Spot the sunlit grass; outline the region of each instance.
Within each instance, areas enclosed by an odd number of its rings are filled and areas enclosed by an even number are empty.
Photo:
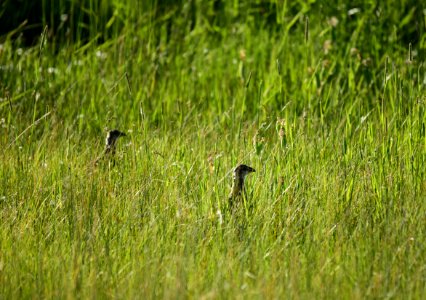
[[[423,61],[408,61],[405,51],[391,51],[380,57],[370,57],[352,40],[345,49],[337,47],[344,41],[334,40],[330,23],[316,23],[314,16],[309,23],[309,38],[305,41],[305,18],[295,18],[292,26],[283,26],[278,32],[248,21],[214,29],[201,22],[195,29],[185,28],[184,40],[179,36],[165,37],[166,25],[136,27],[126,23],[124,29],[102,44],[74,45],[55,51],[48,37],[44,47],[24,48],[10,39],[5,40],[0,50],[1,80],[1,125],[0,211],[1,215],[0,288],[4,298],[309,298],[420,298],[424,295],[426,210],[426,124]],[[232,168],[243,161],[257,170],[248,178],[247,187],[253,207],[249,214],[231,214],[225,210]],[[93,162],[102,151],[106,129],[124,130],[128,136],[119,140],[116,166],[105,161],[95,168]],[[225,222],[219,223],[218,210]]]

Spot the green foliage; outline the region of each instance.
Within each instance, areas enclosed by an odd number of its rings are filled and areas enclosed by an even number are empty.
[[[424,50],[424,15],[422,4],[403,0],[395,10],[391,1],[382,3],[338,1],[331,6],[322,1],[192,1],[57,1],[42,3],[56,6],[45,11],[36,46],[24,47],[25,26],[3,36],[0,48],[0,215],[0,294],[5,298],[242,298],[420,298],[424,295],[426,210],[426,134]],[[226,209],[232,168],[243,161],[257,170],[247,180],[249,209],[231,214]],[[119,139],[115,166],[106,159],[96,167],[93,163],[102,151],[105,130],[115,128],[125,131],[129,136]],[[69,16],[56,27],[57,14]]]

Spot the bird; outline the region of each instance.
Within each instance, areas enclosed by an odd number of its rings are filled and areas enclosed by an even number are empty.
[[[235,201],[239,198],[246,197],[247,195],[245,187],[245,179],[247,175],[251,173],[256,172],[257,171],[253,168],[243,164],[239,164],[234,170],[233,175],[233,184],[228,198],[229,200],[230,207],[232,208],[233,205]]]
[[[118,138],[126,136],[126,134],[116,129],[109,131],[105,140],[105,149],[102,155],[96,159],[95,163],[96,165],[99,161],[99,160],[107,156],[111,158],[113,158],[116,152],[116,142]]]
[[[119,137],[126,136],[126,134],[116,129],[115,129],[108,132],[105,142],[105,151],[104,153],[106,154],[111,152],[112,155],[114,155],[116,150],[116,142]]]

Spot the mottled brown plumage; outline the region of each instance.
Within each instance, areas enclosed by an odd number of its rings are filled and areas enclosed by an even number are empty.
[[[96,165],[102,158],[108,156],[111,158],[113,158],[115,154],[116,150],[116,141],[117,141],[119,137],[126,136],[126,134],[116,129],[109,131],[105,140],[105,149],[103,153],[95,162]]]
[[[232,207],[235,200],[242,197],[242,196],[246,197],[245,182],[245,177],[249,174],[256,171],[255,170],[255,169],[243,164],[241,164],[234,169],[233,179],[233,183],[229,197],[230,206]]]
[[[105,154],[110,152],[113,154],[115,154],[116,148],[116,142],[119,137],[126,136],[126,134],[120,131],[115,129],[108,132],[105,143]]]

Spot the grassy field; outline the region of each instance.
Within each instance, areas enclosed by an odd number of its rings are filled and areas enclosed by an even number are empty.
[[[47,26],[34,47],[24,47],[18,31],[2,38],[0,49],[0,225],[0,299],[54,298],[277,299],[421,299],[426,293],[426,114],[425,35],[409,43],[399,32],[414,22],[413,11],[401,15],[401,23],[394,24],[385,2],[381,18],[372,21],[377,12],[363,5],[357,12],[343,2],[330,15],[314,6],[273,1],[272,14],[264,17],[262,8],[246,9],[244,1],[226,2],[220,10],[208,1],[189,1],[188,5],[155,16],[153,7],[141,11],[137,0],[124,4],[110,0],[114,13],[101,28],[97,17],[79,27],[64,17],[56,34]],[[243,162],[258,170],[248,177],[247,187],[252,211],[231,214],[226,208],[234,167]],[[117,128],[128,134],[118,142],[116,165],[103,160],[97,167],[92,163],[102,151],[106,130]],[[73,30],[72,39],[65,34],[67,26]],[[84,12],[95,15],[94,6]],[[425,19],[418,24],[425,30]]]

